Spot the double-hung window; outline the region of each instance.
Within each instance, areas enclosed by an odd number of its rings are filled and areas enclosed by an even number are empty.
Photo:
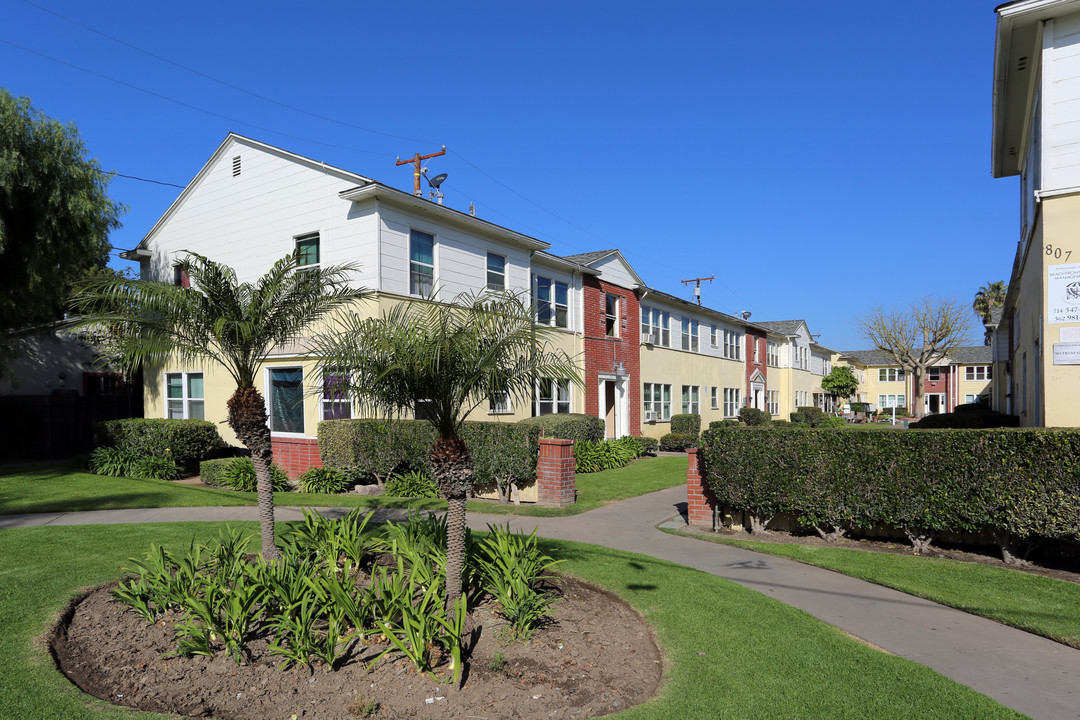
[[[486,286],[488,290],[497,291],[502,291],[506,289],[506,259],[504,256],[489,252],[487,255],[487,269]]]
[[[568,327],[568,284],[538,275],[533,276],[533,291],[537,324],[564,328]]]
[[[682,414],[700,414],[699,390],[699,386],[690,386],[684,385],[682,388]]]
[[[605,293],[604,298],[604,314],[605,336],[610,337],[618,337],[619,333],[619,308],[620,300],[618,295]]]
[[[879,368],[879,382],[901,382],[905,380],[905,374],[903,369],[891,368]]]
[[[294,254],[298,266],[302,268],[318,266],[320,262],[320,237],[319,233],[312,233],[295,238],[295,243]]]
[[[767,393],[767,404],[770,415],[775,416],[779,415],[779,398],[780,392],[777,390],[769,390]]]
[[[699,321],[684,317],[682,319],[682,349],[697,352],[699,351]]]
[[[413,229],[410,232],[410,251],[409,290],[410,294],[425,297],[431,297],[434,280],[434,236],[428,233]]]
[[[670,347],[670,313],[646,306],[641,306],[641,329],[642,341],[664,347]]]
[[[645,412],[653,412],[657,420],[666,421],[671,419],[671,384],[643,383],[643,400]]]
[[[979,381],[988,380],[990,377],[990,366],[967,366],[965,369],[965,380],[970,381]]]
[[[166,417],[170,419],[205,419],[203,373],[181,372],[179,373],[167,373],[165,377],[166,393]]]
[[[931,367],[927,369],[927,381],[940,381],[942,374],[940,367]]]
[[[753,342],[753,364],[760,364],[760,342],[759,338],[754,337],[751,341]]]
[[[329,369],[323,376],[323,389],[321,403],[321,416],[322,420],[347,419],[352,418],[352,410],[347,391],[349,378],[347,373]]]
[[[905,394],[880,394],[878,397],[878,409],[896,407],[905,407]]]
[[[714,385],[711,389],[710,404],[712,410],[716,410],[720,409],[719,404],[719,392],[720,388]]]
[[[506,393],[502,393],[489,399],[489,414],[511,414],[513,411],[510,396]]]
[[[535,415],[560,414],[567,414],[571,412],[571,400],[569,380],[555,380],[548,378],[541,378],[537,381],[536,400],[534,411]]]
[[[737,360],[741,360],[741,334],[734,331],[724,330],[724,357],[730,359]]]
[[[303,434],[304,430],[304,400],[303,370],[297,366],[288,368],[272,368],[268,369],[270,430],[274,432]]]
[[[710,346],[713,348],[719,348],[718,339],[718,331],[716,325],[711,325],[710,330]]]
[[[723,388],[723,412],[725,417],[730,418],[737,417],[740,409],[740,390],[737,388]]]
[[[778,343],[771,341],[767,341],[766,348],[766,361],[768,366],[773,367],[779,367],[779,348]]]

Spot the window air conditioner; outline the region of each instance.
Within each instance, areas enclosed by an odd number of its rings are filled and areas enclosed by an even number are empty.
[[[656,422],[657,419],[655,411],[645,411],[644,416],[644,422]]]
[[[653,332],[647,333],[644,338],[644,343],[648,345],[658,345],[660,341],[660,336],[658,332],[654,331]]]

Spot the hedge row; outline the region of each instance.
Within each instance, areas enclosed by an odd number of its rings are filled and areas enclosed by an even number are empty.
[[[802,523],[833,539],[849,529],[884,525],[903,530],[918,550],[924,550],[939,532],[993,532],[1007,562],[1015,560],[1015,541],[1080,538],[1080,431],[1022,430],[934,430],[886,433],[856,429],[789,429],[776,427],[764,430],[724,427],[706,430],[701,441],[706,480],[720,505],[749,514],[753,529],[763,529],[769,519],[780,512],[796,514]]]
[[[369,482],[373,479],[381,485],[394,474],[418,471],[430,474],[429,455],[436,438],[434,427],[426,421],[392,420],[324,420],[318,424],[318,443],[323,464],[342,472],[351,482]],[[474,488],[503,488],[512,483],[520,486],[535,479],[541,427],[535,424],[513,423],[465,422],[460,433],[469,450],[474,467]]]
[[[95,445],[99,447],[115,447],[133,450],[144,456],[154,456],[170,458],[187,472],[194,473],[200,461],[221,454],[228,447],[219,435],[216,425],[210,421],[151,418],[133,418],[100,422],[95,427],[96,440]]]
[[[519,424],[543,428],[543,437],[573,440],[575,443],[588,442],[601,442],[604,438],[604,423],[599,417],[583,414],[569,413],[553,414],[534,417],[521,420]]]

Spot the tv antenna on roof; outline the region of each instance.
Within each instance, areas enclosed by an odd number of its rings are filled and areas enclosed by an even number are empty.
[[[701,303],[700,283],[703,281],[707,281],[711,282],[714,278],[714,276],[710,276],[708,277],[696,278],[688,280],[680,280],[684,284],[695,283],[694,294],[697,303],[700,307]]]

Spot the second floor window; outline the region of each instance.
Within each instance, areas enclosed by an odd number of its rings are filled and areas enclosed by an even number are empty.
[[[670,347],[670,313],[653,308],[641,306],[641,329],[642,341],[665,347]]]
[[[429,298],[432,292],[434,273],[434,235],[413,229],[410,233],[410,294]]]
[[[505,270],[506,260],[504,256],[493,253],[487,253],[487,289],[494,291],[501,291],[506,289],[506,274]]]
[[[773,341],[767,341],[766,348],[766,357],[767,365],[773,367],[779,367],[779,348],[777,343]]]
[[[318,233],[316,233],[295,238],[295,256],[298,266],[303,267],[319,265],[320,261],[320,237]]]
[[[682,349],[697,352],[699,349],[699,339],[698,335],[699,329],[699,321],[683,317],[682,322]]]
[[[724,330],[724,357],[730,359],[737,360],[741,360],[741,335],[734,331]]]
[[[618,337],[619,311],[619,296],[607,293],[604,297],[604,313],[605,335],[609,337]]]
[[[540,276],[534,276],[534,298],[537,324],[564,328],[568,327],[568,284]]]
[[[970,381],[977,381],[988,380],[990,377],[990,366],[969,366],[965,368],[965,380]]]
[[[893,368],[879,368],[879,382],[886,382],[905,381],[905,374],[903,369]]]

